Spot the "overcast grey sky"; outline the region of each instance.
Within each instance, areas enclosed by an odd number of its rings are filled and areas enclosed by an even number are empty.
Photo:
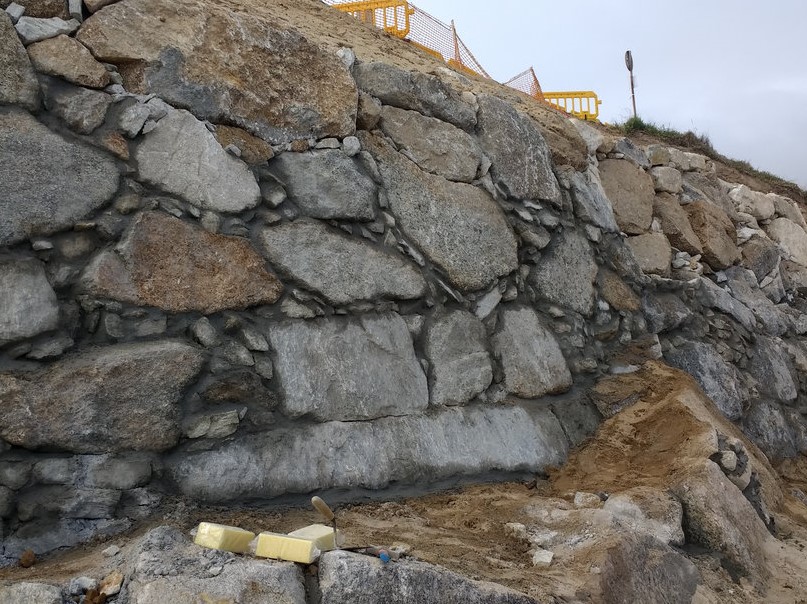
[[[540,0],[414,0],[415,5],[443,21],[455,20],[459,35],[492,77],[503,82],[532,64],[545,91],[593,89],[601,97],[601,120],[622,122],[631,115],[628,73],[624,64],[624,51],[632,50],[637,81],[637,106],[640,117],[673,128],[707,134],[719,152],[807,186],[807,0],[678,0],[674,1],[590,0],[563,2]]]

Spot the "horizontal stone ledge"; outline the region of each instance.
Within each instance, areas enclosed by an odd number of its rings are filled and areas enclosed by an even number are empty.
[[[562,463],[568,452],[568,444],[559,420],[547,408],[525,403],[519,406],[475,407],[445,410],[432,415],[382,418],[371,422],[331,422],[293,429],[289,428],[253,435],[204,451],[177,451],[167,461],[168,471],[184,494],[197,500],[216,502],[250,499],[258,500],[325,489],[380,489],[394,482],[404,484],[423,484],[445,479],[495,471],[510,472],[539,471],[548,466]]]

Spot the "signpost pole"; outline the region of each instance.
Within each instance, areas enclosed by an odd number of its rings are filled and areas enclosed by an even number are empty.
[[[629,72],[630,76],[631,95],[634,119],[637,119],[637,114],[635,94],[634,80],[633,69],[633,59],[631,51],[627,50],[625,54],[625,60],[626,66]]]

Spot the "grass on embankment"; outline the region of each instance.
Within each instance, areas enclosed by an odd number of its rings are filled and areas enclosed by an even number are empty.
[[[614,125],[619,131],[626,135],[642,133],[660,140],[670,145],[684,148],[706,156],[736,170],[759,180],[769,185],[778,193],[798,201],[807,202],[807,192],[794,183],[779,177],[769,172],[756,169],[748,162],[729,158],[716,151],[708,137],[703,134],[697,134],[691,131],[681,132],[672,128],[645,121],[640,117],[632,117],[623,123]]]

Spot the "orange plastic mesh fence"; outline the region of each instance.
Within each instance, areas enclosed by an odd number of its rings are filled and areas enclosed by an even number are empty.
[[[327,4],[350,14],[364,22],[373,24],[393,35],[406,39],[423,50],[446,61],[455,68],[484,76],[490,77],[458,35],[454,27],[443,22],[405,0],[322,0]]]
[[[531,96],[539,100],[543,100],[544,96],[539,82],[533,68],[531,67],[515,76],[506,82],[504,84]]]

